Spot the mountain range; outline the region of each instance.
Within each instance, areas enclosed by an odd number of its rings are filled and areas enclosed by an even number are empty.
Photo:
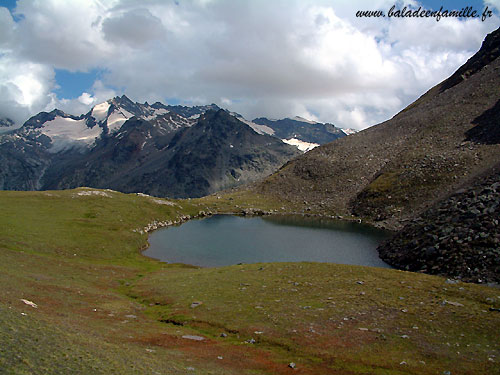
[[[62,189],[84,186],[115,189],[124,192],[140,192],[159,196],[180,197],[197,197],[242,184],[267,176],[301,152],[346,135],[342,130],[330,124],[323,124],[298,118],[293,119],[248,121],[238,114],[226,111],[214,104],[203,106],[193,106],[135,103],[124,95],[94,106],[87,114],[73,116],[56,109],[49,113],[42,112],[32,117],[20,128],[0,136],[0,188],[4,190],[33,190]],[[291,131],[282,130],[288,123]]]
[[[275,119],[268,119],[264,117],[254,119],[252,122],[242,120],[251,126],[253,129],[261,134],[268,134],[279,138],[284,142],[296,146],[303,151],[308,151],[322,144],[324,144],[353,133],[353,129],[340,129],[329,123],[322,123],[305,119],[301,117],[297,116],[293,118]]]

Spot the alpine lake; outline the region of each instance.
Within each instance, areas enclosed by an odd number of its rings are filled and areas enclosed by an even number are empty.
[[[379,258],[376,248],[385,239],[389,237],[389,233],[364,224],[326,219],[306,218],[299,216],[268,216],[246,217],[227,215],[216,215],[203,219],[191,220],[181,225],[160,229],[149,235],[149,248],[142,254],[169,263],[181,263],[204,267],[215,267],[251,263],[286,262],[323,262],[391,268]]]

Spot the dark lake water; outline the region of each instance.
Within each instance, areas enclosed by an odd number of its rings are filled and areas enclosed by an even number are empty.
[[[208,267],[232,265],[242,263],[311,261],[383,267],[390,267],[380,259],[376,250],[379,243],[388,237],[388,233],[362,224],[297,217],[256,217],[248,218],[225,215],[219,215],[200,220],[191,220],[179,226],[165,228],[153,232],[149,238],[150,247],[143,254],[169,263],[182,263]]]

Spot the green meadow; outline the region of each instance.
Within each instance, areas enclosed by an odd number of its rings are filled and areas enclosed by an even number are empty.
[[[244,192],[187,200],[169,200],[103,190],[82,188],[74,190],[35,192],[0,191],[0,374],[399,374],[492,374],[500,372],[500,289],[491,287],[457,282],[438,277],[394,270],[307,262],[240,265],[220,268],[197,268],[187,265],[161,263],[140,254],[148,246],[146,229],[186,220],[204,213],[228,213],[254,208],[285,213],[294,208]]]

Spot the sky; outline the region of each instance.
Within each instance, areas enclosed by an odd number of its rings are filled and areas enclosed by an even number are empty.
[[[479,49],[485,36],[500,26],[500,0],[442,1],[350,0],[0,0],[0,117],[12,118],[19,125],[36,113],[57,108],[74,115],[87,113],[93,106],[123,93],[135,102],[199,105],[214,103],[251,119],[258,117],[280,118],[297,116],[359,130],[389,119],[432,87],[450,75]],[[388,17],[392,5],[396,11],[405,8],[431,10],[472,8],[480,16],[456,18]],[[356,17],[356,13],[363,10],[384,11],[385,17]],[[483,20],[481,16],[487,7],[493,12]]]

